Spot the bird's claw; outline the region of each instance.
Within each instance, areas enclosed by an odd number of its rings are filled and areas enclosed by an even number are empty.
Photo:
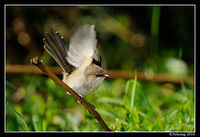
[[[80,94],[81,98],[81,102],[77,100],[78,103],[81,104],[83,104],[81,103],[85,100],[95,111],[95,106],[90,103],[81,95]],[[90,110],[89,113],[91,113]]]

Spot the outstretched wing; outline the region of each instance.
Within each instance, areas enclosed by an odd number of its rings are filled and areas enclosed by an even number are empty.
[[[88,59],[92,57],[93,59],[90,63],[94,62],[93,63],[100,66],[101,64],[101,60],[99,55],[99,51],[97,47],[97,44],[96,33],[94,29],[94,25],[83,25],[74,31],[71,36],[70,41],[69,47],[67,51],[67,61],[73,66],[77,68],[81,67],[87,60]]]

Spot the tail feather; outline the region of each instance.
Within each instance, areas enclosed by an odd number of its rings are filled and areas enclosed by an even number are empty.
[[[43,39],[44,43],[45,43],[44,47],[45,49],[57,62],[65,72],[70,73],[73,71],[72,67],[68,62],[66,58],[67,55],[64,42],[63,38],[61,38],[59,33],[54,31],[55,30],[51,29],[51,36],[50,34],[46,32],[45,34],[46,38]]]

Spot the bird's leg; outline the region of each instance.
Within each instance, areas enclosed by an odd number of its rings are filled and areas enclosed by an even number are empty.
[[[84,97],[85,96],[83,96],[79,94],[79,95],[82,99],[80,103],[77,99],[77,101],[80,105],[84,100],[94,109],[95,109],[95,106],[88,102]]]
[[[95,108],[95,106],[88,102],[84,97],[85,96],[83,96],[79,94],[79,95],[81,98],[81,102],[77,101],[79,100],[76,101],[80,104],[83,104],[81,103],[85,100],[94,110]],[[67,90],[66,93],[66,94],[71,95]]]

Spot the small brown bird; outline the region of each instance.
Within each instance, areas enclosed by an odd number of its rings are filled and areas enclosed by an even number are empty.
[[[53,29],[49,30],[51,31],[51,36],[50,34],[46,32],[45,35],[47,36],[43,40],[45,44],[44,47],[47,52],[54,58],[61,67],[63,70],[63,82],[64,82],[76,92],[81,95],[83,95],[88,94],[97,90],[103,80],[107,77],[109,77],[109,75],[105,73],[105,72],[101,66],[101,59],[97,45],[96,33],[94,29],[94,25],[83,25],[78,28],[72,33],[69,46],[67,51],[66,48],[65,43],[63,37],[61,37],[59,33],[54,31]]]

